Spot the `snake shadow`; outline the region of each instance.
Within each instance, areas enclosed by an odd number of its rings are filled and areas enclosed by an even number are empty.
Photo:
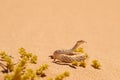
[[[60,65],[66,65],[72,68],[77,69],[74,65],[67,63],[66,63],[59,61],[53,61],[53,63]],[[53,55],[48,56],[52,59],[53,59]]]
[[[77,69],[75,66],[67,63],[63,63],[62,61],[62,63],[59,61],[54,61],[56,62],[52,62],[59,65],[65,65],[70,67],[74,69]]]

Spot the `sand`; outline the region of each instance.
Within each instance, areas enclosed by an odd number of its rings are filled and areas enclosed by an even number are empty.
[[[1,0],[0,3],[0,50],[4,50],[9,54],[15,57],[16,58],[18,57],[17,52],[18,52],[18,48],[23,47],[28,51],[33,53],[37,55],[39,58],[37,66],[32,66],[35,68],[40,65],[46,63],[50,65],[49,69],[46,71],[47,77],[54,77],[59,74],[65,71],[70,71],[70,77],[65,79],[66,80],[120,80],[120,63],[119,65],[120,59],[120,25],[120,4],[119,6],[120,1],[118,0],[99,0],[101,1],[93,0]],[[88,53],[90,57],[87,67],[85,68],[78,67],[77,69],[74,69],[68,66],[64,65],[59,65],[51,62],[53,61],[47,56],[52,55],[55,50],[60,49],[68,49],[72,47],[77,42],[75,41],[82,40],[80,39],[87,41],[87,43],[84,48],[85,48]],[[97,70],[90,66],[92,60],[95,60],[93,59],[98,59],[102,64],[101,70]],[[3,76],[2,72],[0,72],[0,80],[2,80]]]

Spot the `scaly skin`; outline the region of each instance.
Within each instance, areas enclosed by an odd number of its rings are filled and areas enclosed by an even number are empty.
[[[68,55],[64,54],[54,53],[53,59],[54,57],[54,63],[56,59],[62,62],[71,63],[74,61],[79,61],[77,62],[83,61],[87,58],[86,54],[81,53],[77,55]],[[73,52],[73,54],[74,54],[74,53]]]
[[[77,42],[73,48],[68,50],[56,50],[53,54],[54,63],[56,59],[57,59],[63,62],[70,63],[74,61],[78,61],[85,60],[86,59],[86,55],[84,54],[80,54],[76,55],[76,52],[73,52],[82,44],[86,42],[82,40],[78,41]]]

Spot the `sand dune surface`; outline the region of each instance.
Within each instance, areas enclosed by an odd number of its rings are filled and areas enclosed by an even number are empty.
[[[39,59],[38,60],[38,65],[46,63],[50,65],[49,69],[46,71],[47,77],[54,77],[59,74],[65,71],[70,71],[70,77],[69,77],[64,80],[120,80],[120,63],[119,65],[120,59],[120,25],[120,4],[119,6],[120,1],[118,0],[99,0],[101,1],[93,0],[1,0],[0,3],[0,50],[4,50],[9,54],[15,57],[18,57],[17,52],[18,52],[18,48],[23,47],[30,52],[31,52],[37,55]],[[59,65],[51,62],[53,61],[47,56],[52,55],[55,50],[60,49],[68,49],[72,47],[78,40],[84,40],[88,42],[86,43],[84,47],[86,51],[89,55],[90,56],[87,67],[85,68],[79,67],[76,69],[74,69],[68,66],[64,65]],[[101,70],[94,69],[91,65],[91,61],[95,59],[98,59],[102,64]],[[0,73],[0,80],[3,80],[3,75],[1,71]],[[33,66],[34,69],[38,66]],[[44,77],[43,80],[47,80]],[[1,66],[0,69],[1,70]]]

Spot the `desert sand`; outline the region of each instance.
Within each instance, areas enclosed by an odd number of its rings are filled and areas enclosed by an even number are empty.
[[[38,66],[42,64],[46,63],[50,65],[49,69],[46,71],[47,77],[54,77],[59,74],[65,71],[70,71],[70,77],[69,77],[64,80],[120,80],[120,42],[120,4],[119,6],[120,1],[118,0],[99,0],[101,1],[93,0],[0,0],[0,50],[4,50],[5,51],[16,58],[18,57],[17,52],[18,52],[18,48],[23,47],[28,51],[33,53],[37,55],[38,57]],[[59,65],[51,62],[53,61],[47,56],[52,55],[55,50],[60,49],[68,49],[72,47],[78,40],[84,40],[88,42],[86,43],[84,48],[85,48],[88,53],[90,57],[88,64],[86,68],[79,67],[76,69],[74,69],[68,66],[64,65]],[[92,59],[98,59],[102,64],[101,70],[97,70],[90,66]],[[1,71],[0,74],[0,80],[3,80],[3,75]],[[33,68],[36,68],[37,66],[33,66]],[[45,78],[42,79],[45,80]]]

